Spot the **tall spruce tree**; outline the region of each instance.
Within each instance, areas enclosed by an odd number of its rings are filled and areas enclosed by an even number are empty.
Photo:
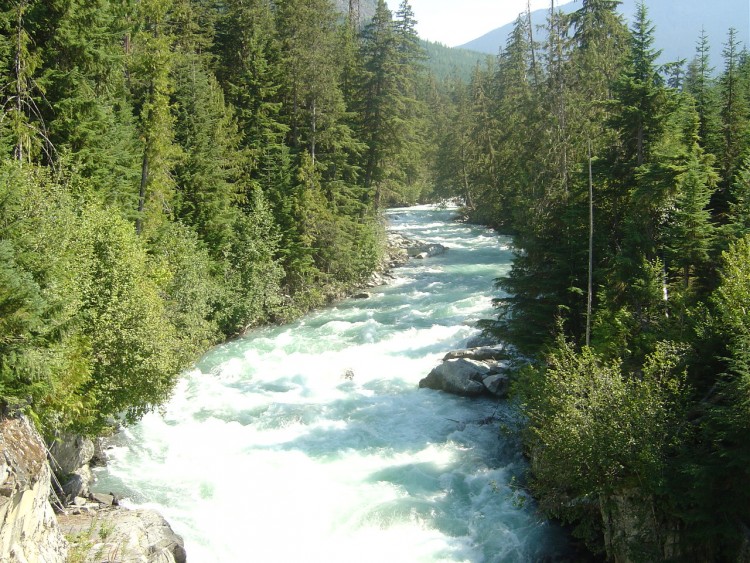
[[[135,5],[132,16],[136,28],[131,40],[132,50],[130,57],[130,87],[136,100],[139,130],[142,147],[141,169],[136,222],[136,230],[139,234],[146,228],[158,225],[170,214],[174,186],[170,171],[178,151],[173,142],[173,116],[171,110],[171,95],[173,87],[170,76],[173,63],[172,38],[169,32],[168,20],[173,0],[145,0]]]

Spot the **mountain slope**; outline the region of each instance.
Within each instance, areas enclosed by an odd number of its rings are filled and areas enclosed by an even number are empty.
[[[657,47],[663,50],[660,62],[669,62],[685,58],[689,60],[694,56],[696,42],[703,27],[706,31],[711,45],[711,61],[718,69],[722,66],[721,53],[729,27],[735,27],[738,32],[738,38],[746,46],[750,46],[750,6],[746,0],[713,0],[708,7],[705,0],[649,0],[647,4],[649,11],[649,16],[656,28]],[[461,46],[462,48],[496,55],[505,45],[514,23],[509,23]],[[543,38],[543,30],[536,28],[545,23],[548,10],[532,11],[532,20],[539,39]],[[619,9],[630,23],[636,10],[637,0],[624,0]],[[568,13],[580,8],[580,0],[560,6],[563,12]]]
[[[452,76],[468,82],[477,64],[483,62],[489,55],[486,53],[458,48],[452,48],[436,42],[422,41],[422,46],[425,50],[427,59],[425,65],[435,78],[441,80]]]

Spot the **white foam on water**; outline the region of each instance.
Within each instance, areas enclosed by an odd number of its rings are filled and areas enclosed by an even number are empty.
[[[506,453],[496,425],[480,423],[500,407],[489,400],[474,401],[416,387],[446,352],[477,332],[467,321],[492,315],[493,268],[462,266],[473,262],[507,268],[508,253],[484,229],[446,222],[453,212],[422,207],[390,212],[399,231],[414,238],[442,241],[452,249],[443,256],[413,262],[397,271],[396,283],[374,290],[371,299],[344,302],[285,327],[268,327],[212,350],[182,379],[168,405],[118,436],[109,468],[97,471],[100,490],[125,492],[127,505],[155,508],[163,513],[185,540],[190,562],[370,562],[375,563],[532,561],[560,551],[560,532],[537,518],[530,502],[520,507],[519,492],[510,485],[524,463],[519,453]]]

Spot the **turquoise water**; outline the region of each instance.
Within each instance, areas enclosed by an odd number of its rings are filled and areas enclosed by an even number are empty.
[[[422,207],[388,211],[392,228],[407,236],[450,247],[445,255],[414,261],[396,270],[393,284],[373,290],[370,300],[350,300],[312,314],[291,325],[264,328],[211,350],[185,375],[169,405],[118,436],[109,467],[99,471],[99,489],[121,491],[127,495],[125,505],[154,508],[162,512],[185,539],[190,562],[470,562],[537,561],[565,551],[562,533],[536,515],[533,504],[513,483],[524,467],[516,443],[499,431],[499,424],[482,424],[486,416],[513,417],[505,405],[492,400],[470,400],[416,387],[448,350],[460,347],[475,333],[474,322],[492,314],[493,280],[510,269],[509,240],[482,228],[452,222],[453,210]]]

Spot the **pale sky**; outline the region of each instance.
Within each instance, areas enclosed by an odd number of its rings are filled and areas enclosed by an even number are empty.
[[[518,14],[526,10],[527,0],[409,0],[418,22],[417,30],[421,38],[442,43],[451,47],[461,45],[515,20]],[[549,8],[551,0],[531,0],[531,11],[541,8]],[[386,0],[388,6],[395,14],[401,0]],[[566,4],[573,0],[557,0],[556,5]]]

